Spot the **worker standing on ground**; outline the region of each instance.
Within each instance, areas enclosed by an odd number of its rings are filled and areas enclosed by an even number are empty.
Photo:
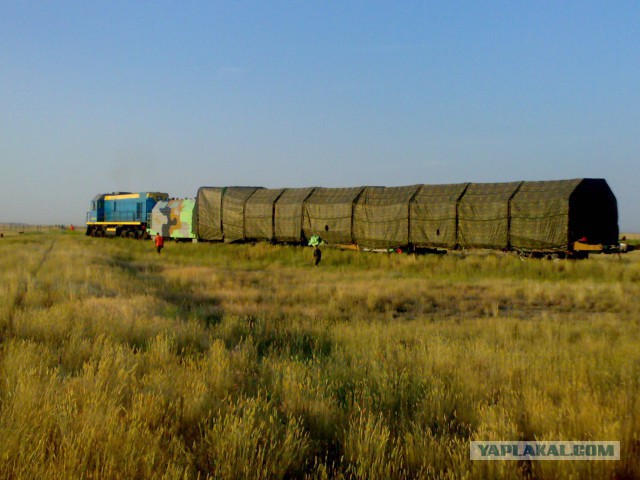
[[[309,239],[308,245],[314,247],[313,258],[312,262],[316,266],[320,264],[322,254],[320,249],[320,245],[324,243],[319,235],[314,235]]]
[[[158,234],[155,238],[155,244],[157,251],[158,254],[160,254],[164,246],[164,239],[162,235]]]

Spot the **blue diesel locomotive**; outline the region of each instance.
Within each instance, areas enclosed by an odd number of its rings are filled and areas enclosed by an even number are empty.
[[[108,194],[100,194],[94,197],[91,203],[91,210],[87,212],[86,225],[86,235],[97,237],[114,236],[137,238],[147,238],[147,228],[150,222],[151,213],[157,202],[168,199],[168,194],[159,192],[141,192],[137,193],[123,192],[115,192]]]

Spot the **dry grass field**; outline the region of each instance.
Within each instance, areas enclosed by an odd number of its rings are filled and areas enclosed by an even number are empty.
[[[47,225],[40,225],[18,224],[6,224],[0,223],[0,237],[12,237],[34,232],[38,233],[42,233],[62,230],[65,228],[59,226],[55,227]]]
[[[267,245],[169,244],[160,256],[148,241],[88,238],[77,232],[33,233],[0,240],[0,478],[25,479],[96,478],[201,478],[359,478],[537,478],[631,479],[640,478],[640,253],[594,257],[585,261],[532,260],[498,252],[420,256],[369,254],[325,249],[320,268],[312,267],[310,248]],[[620,440],[621,461],[471,462],[468,457],[470,440]]]
[[[625,238],[625,242],[630,244],[639,245],[640,243],[640,233],[622,233],[620,237]]]

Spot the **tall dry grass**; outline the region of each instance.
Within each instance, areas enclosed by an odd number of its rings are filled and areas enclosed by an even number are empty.
[[[171,244],[158,256],[149,243],[54,233],[1,239],[0,254],[0,478],[634,478],[640,476],[640,337],[640,254],[575,261],[522,260],[513,255],[489,252],[419,257],[325,250],[320,268],[312,267],[309,249],[267,245]],[[618,462],[470,462],[469,441],[476,440],[620,440],[623,458]]]

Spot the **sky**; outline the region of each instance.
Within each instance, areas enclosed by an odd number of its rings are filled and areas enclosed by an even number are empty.
[[[194,197],[200,186],[246,185],[272,187],[398,185],[582,178],[605,178],[618,199],[620,230],[640,232],[640,2],[634,1],[332,1],[2,1],[0,10],[0,222],[83,224],[91,200],[96,194],[117,191],[164,191],[175,197]]]

